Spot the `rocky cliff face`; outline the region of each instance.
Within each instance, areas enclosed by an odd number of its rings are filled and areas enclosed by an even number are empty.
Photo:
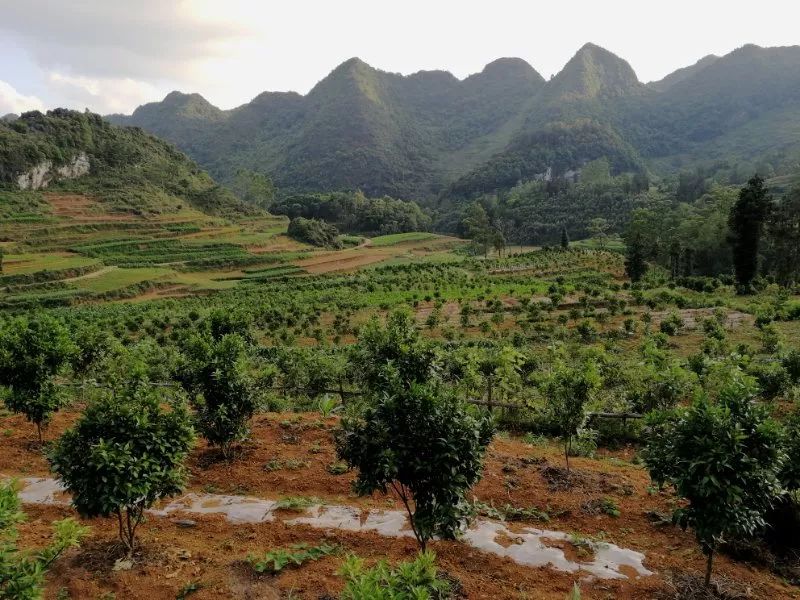
[[[52,161],[44,161],[18,176],[17,183],[20,189],[27,190],[36,190],[45,188],[53,181],[57,179],[70,179],[79,177],[88,174],[90,170],[90,162],[86,153],[81,152],[72,159],[69,163],[55,167]]]

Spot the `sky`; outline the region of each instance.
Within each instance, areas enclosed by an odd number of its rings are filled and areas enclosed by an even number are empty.
[[[628,61],[643,82],[658,79],[709,54],[722,55],[748,43],[769,46],[800,45],[800,3],[795,0],[674,0],[656,3],[639,0],[497,0],[487,1],[459,0],[335,0],[69,0],[0,0],[0,114],[62,107],[106,113],[129,113],[140,104],[161,99],[171,91],[197,92],[225,110],[243,104],[265,90],[307,92],[340,63],[356,55],[378,69],[405,74],[432,69],[448,70],[461,78],[481,70],[484,65],[500,57],[512,56],[524,59],[547,78],[558,72],[585,42],[594,42]]]

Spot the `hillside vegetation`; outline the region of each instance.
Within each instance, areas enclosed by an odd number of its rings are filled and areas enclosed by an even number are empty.
[[[268,175],[285,194],[360,189],[368,196],[389,196],[420,201],[469,199],[507,189],[532,180],[575,176],[587,162],[603,157],[609,159],[614,174],[646,172],[659,177],[700,165],[720,170],[765,168],[765,175],[782,174],[796,163],[800,142],[790,132],[800,105],[800,47],[768,48],[747,45],[723,57],[708,57],[651,85],[643,85],[627,62],[594,44],[587,44],[548,82],[521,59],[504,58],[487,65],[482,72],[461,80],[439,70],[404,76],[380,71],[357,59],[347,60],[306,94],[265,92],[241,107],[223,112],[196,94],[170,93],[163,101],[140,106],[131,116],[111,115],[114,122],[138,125],[175,143],[222,181],[231,181],[241,168]]]
[[[73,179],[57,177],[52,189],[89,194],[107,204],[114,210],[139,214],[179,213],[183,208],[191,208],[210,214],[254,212],[251,207],[240,202],[229,192],[215,183],[209,175],[173,146],[139,129],[116,127],[95,114],[57,109],[47,113],[29,112],[10,122],[0,122],[0,185],[10,192],[14,191],[19,176],[49,161],[55,168],[67,165],[82,153],[89,159],[89,173]]]

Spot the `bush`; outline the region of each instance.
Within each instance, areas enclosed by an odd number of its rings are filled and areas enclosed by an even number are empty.
[[[413,384],[408,388],[398,387],[378,395],[360,416],[344,418],[336,437],[337,456],[351,467],[359,470],[354,487],[359,494],[368,495],[378,491],[385,493],[391,488],[400,498],[409,514],[412,530],[422,550],[434,535],[453,539],[469,511],[464,495],[480,478],[484,453],[492,435],[492,427],[488,419],[474,416],[472,410],[450,394],[432,384]]]
[[[145,512],[156,500],[180,493],[184,486],[186,474],[183,464],[194,441],[194,434],[185,405],[177,401],[168,409],[161,408],[162,395],[144,381],[134,380],[125,387],[92,403],[78,422],[57,441],[48,456],[52,469],[70,492],[74,506],[83,517],[91,517],[116,515],[119,527],[119,536],[130,558],[134,550],[136,529],[141,522]]]
[[[191,394],[196,410],[196,421],[198,430],[212,446],[218,446],[226,459],[231,457],[235,445],[249,438],[249,423],[257,407],[257,400],[254,383],[248,372],[246,361],[246,346],[243,338],[236,333],[223,335],[219,340],[205,336],[195,336],[187,345],[185,352],[187,360],[181,369],[180,377],[185,387]]]
[[[659,327],[661,332],[667,335],[672,336],[676,335],[683,326],[684,324],[683,320],[677,312],[672,312],[662,320]]]
[[[37,426],[38,438],[42,441],[42,428],[49,420],[51,416],[62,404],[62,397],[54,381],[55,376],[66,367],[77,349],[70,338],[69,332],[62,322],[46,314],[39,314],[29,318],[20,318],[12,321],[0,334],[0,384],[10,387],[10,393],[5,400],[6,406],[14,412],[21,413]]]
[[[340,571],[346,582],[345,587],[341,595],[341,600],[432,600],[448,598],[451,586],[447,581],[438,578],[435,563],[435,554],[431,552],[423,552],[415,560],[392,567],[385,561],[381,561],[374,568],[367,568],[363,559],[353,556],[348,557]]]
[[[17,547],[17,524],[25,519],[20,509],[20,503],[13,481],[2,481],[0,485],[0,598],[12,600],[35,600],[43,597],[44,579],[48,568],[67,549],[77,546],[82,538],[89,532],[88,528],[80,526],[74,519],[69,518],[53,523],[53,540],[49,545],[33,554],[21,553]]]
[[[320,220],[297,217],[290,221],[287,231],[287,235],[299,241],[307,243],[316,246],[332,248],[341,248],[341,243],[338,239],[338,230],[332,225]]]
[[[649,419],[648,445],[642,456],[654,481],[660,485],[671,484],[679,496],[686,499],[689,504],[674,511],[674,520],[684,528],[692,527],[703,552],[707,557],[706,584],[710,582],[714,550],[725,538],[751,536],[764,527],[766,513],[782,491],[779,476],[785,458],[780,430],[768,417],[763,408],[752,402],[756,390],[746,378],[734,377],[721,389],[719,399],[715,404],[702,395],[691,408],[670,413],[657,413]]]

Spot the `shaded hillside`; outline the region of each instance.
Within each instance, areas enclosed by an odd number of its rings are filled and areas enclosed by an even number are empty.
[[[137,128],[123,128],[111,125],[98,115],[56,108],[45,115],[37,111],[26,113],[14,121],[0,123],[0,185],[8,189],[47,187],[89,194],[112,205],[118,210],[146,213],[174,212],[187,205],[207,213],[215,214],[252,211],[228,191],[216,184],[209,175],[173,146]]]
[[[481,72],[460,81],[445,71],[421,72],[408,76],[378,71],[355,57],[336,68],[305,96],[289,93],[263,93],[249,103],[229,111],[213,112],[194,95],[171,93],[164,101],[141,106],[129,117],[113,115],[108,118],[115,122],[140,126],[177,144],[217,176],[228,180],[239,167],[269,173],[282,190],[305,191],[361,188],[367,195],[390,195],[409,198],[434,196],[452,177],[449,172],[463,173],[503,148],[509,137],[503,127],[513,129],[530,101],[544,84],[543,78],[523,60],[510,58],[497,60]],[[447,161],[447,156],[461,152],[465,157],[454,165]]]
[[[669,74],[660,80],[651,82],[645,85],[649,88],[661,92],[668,90],[672,86],[685,80],[691,77],[701,70],[717,61],[719,57],[715,55],[707,55],[694,64],[677,70]]]
[[[694,162],[735,163],[745,170],[767,162],[780,174],[800,152],[800,140],[791,135],[796,115],[800,113],[800,47],[770,48],[746,46],[722,57],[709,56],[648,86],[641,83],[627,61],[593,44],[585,44],[555,77],[546,82],[526,61],[503,57],[462,81],[445,71],[425,71],[406,76],[380,71],[354,57],[335,69],[305,96],[292,93],[265,93],[234,110],[220,111],[196,94],[171,93],[164,101],[139,107],[130,117],[112,116],[113,121],[138,125],[177,144],[217,177],[229,181],[240,168],[268,174],[285,193],[361,189],[369,196],[387,195],[422,200],[443,196],[471,197],[540,177],[579,172],[585,163],[606,155],[614,172],[647,170],[664,176]]]

